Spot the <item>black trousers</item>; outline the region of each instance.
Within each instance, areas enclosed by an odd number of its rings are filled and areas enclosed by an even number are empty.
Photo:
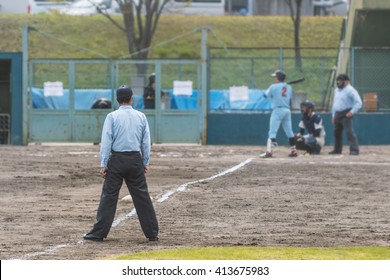
[[[106,238],[111,228],[115,215],[118,199],[120,189],[124,179],[127,186],[135,207],[142,230],[147,238],[158,237],[158,224],[154,208],[149,194],[145,176],[142,158],[139,152],[129,152],[119,153],[113,152],[108,163],[108,169],[104,183],[96,218],[97,220],[89,234],[99,238]]]
[[[341,113],[336,113],[335,117],[334,130],[335,143],[334,147],[334,151],[341,154],[343,145],[342,144],[342,135],[343,129],[345,129],[350,148],[350,152],[359,152],[359,146],[357,137],[354,131],[353,126],[352,118],[349,118],[345,116],[344,112],[339,112]]]
[[[315,142],[309,143],[305,141],[305,138],[301,137],[300,140],[296,141],[296,149],[301,150],[303,150],[311,154],[320,154],[321,148],[321,146],[317,143]]]

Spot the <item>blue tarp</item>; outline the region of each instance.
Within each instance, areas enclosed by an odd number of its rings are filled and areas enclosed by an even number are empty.
[[[40,88],[32,88],[32,100],[33,108],[46,109],[69,109],[69,90],[65,89],[63,91],[63,96],[44,96],[44,91]],[[106,98],[110,100],[112,99],[111,95],[111,90],[95,89],[87,89],[83,90],[75,90],[75,109],[80,110],[91,109],[92,105],[94,101],[100,98]]]
[[[212,110],[219,110],[223,111],[230,110],[270,110],[271,108],[269,101],[264,96],[264,90],[249,90],[248,100],[235,101],[231,101],[229,95],[229,90],[213,89],[209,91],[209,108]],[[69,109],[69,90],[65,89],[64,88],[62,96],[44,96],[43,88],[32,88],[32,100],[33,108],[44,109]],[[93,103],[100,98],[106,98],[112,101],[112,91],[108,89],[82,89],[78,90],[75,90],[74,101],[76,110],[86,110],[91,109]],[[180,95],[173,95],[173,89],[162,90],[169,93],[170,97],[170,109],[187,110],[196,110],[198,106],[198,90],[193,90],[192,96]],[[142,96],[134,95],[134,100],[133,105],[135,109],[143,109],[144,105]]]
[[[271,110],[271,105],[268,99],[264,97],[265,90],[253,89],[249,89],[248,94],[248,100],[239,100],[231,101],[230,98],[229,90],[209,90],[210,97],[209,102],[210,102],[209,107],[212,110],[219,110],[223,111],[230,110]]]

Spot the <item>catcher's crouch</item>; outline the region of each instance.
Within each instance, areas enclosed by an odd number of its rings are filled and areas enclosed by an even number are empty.
[[[300,131],[296,135],[296,148],[300,150],[305,150],[309,154],[320,154],[320,152],[325,143],[325,131],[323,123],[321,116],[314,112],[314,103],[309,101],[301,102],[301,107],[302,117],[299,124]],[[308,133],[304,135],[306,129]]]

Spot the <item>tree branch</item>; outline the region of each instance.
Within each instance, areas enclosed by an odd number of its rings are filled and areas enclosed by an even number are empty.
[[[89,1],[91,3],[96,7],[98,12],[104,16],[115,26],[120,30],[125,33],[126,33],[126,29],[114,20],[111,16],[111,15],[105,12],[97,5],[93,2]]]
[[[293,22],[294,24],[295,22],[295,16],[294,9],[293,5],[292,0],[284,0],[287,5],[288,5],[290,12],[290,16]]]
[[[147,58],[149,52],[153,37],[157,28],[158,23],[160,16],[163,11],[164,7],[168,4],[170,0],[115,0],[118,4],[121,10],[123,17],[123,21],[124,27],[121,26],[116,22],[106,13],[100,8],[99,12],[108,18],[112,23],[123,31],[124,31],[127,37],[128,48],[130,56],[134,59],[143,59]],[[137,69],[142,72],[141,69]]]

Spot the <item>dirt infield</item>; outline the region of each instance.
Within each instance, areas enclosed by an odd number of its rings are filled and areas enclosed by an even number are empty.
[[[361,147],[361,156],[327,156],[330,147],[326,147],[322,156],[303,156],[293,159],[287,157],[288,150],[280,146],[272,159],[262,159],[258,157],[264,147],[235,146],[153,145],[150,170],[147,176],[150,193],[153,198],[160,226],[160,240],[157,245],[148,243],[142,233],[131,202],[119,201],[114,227],[104,242],[83,241],[82,237],[91,227],[94,222],[103,180],[99,176],[99,146],[89,145],[54,145],[0,146],[0,259],[91,259],[104,258],[110,255],[180,247],[253,245],[258,246],[358,246],[363,245],[390,246],[390,146]],[[120,198],[127,195],[127,188],[123,187]]]

